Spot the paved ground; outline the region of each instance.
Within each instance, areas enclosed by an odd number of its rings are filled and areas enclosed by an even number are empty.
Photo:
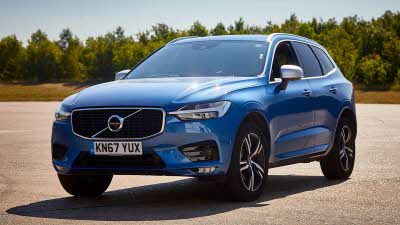
[[[351,179],[343,182],[328,181],[323,178],[318,163],[301,164],[272,169],[268,186],[263,195],[258,201],[250,203],[227,202],[220,198],[212,184],[199,182],[190,178],[131,176],[117,176],[104,196],[93,199],[77,199],[69,196],[63,191],[51,166],[50,153],[50,135],[53,112],[59,103],[0,103],[0,224],[40,223],[45,224],[81,224],[104,224],[128,222],[142,224],[160,222],[172,224],[255,224],[263,223],[280,224],[400,224],[400,105],[358,105],[359,134],[357,141],[357,159],[355,169]]]

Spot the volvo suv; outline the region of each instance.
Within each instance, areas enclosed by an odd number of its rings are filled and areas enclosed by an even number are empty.
[[[168,43],[151,54],[133,68],[116,74],[115,81],[92,86],[66,98],[56,111],[52,131],[52,161],[61,184],[68,193],[77,196],[96,196],[102,194],[108,187],[114,175],[173,175],[198,177],[202,179],[214,179],[224,184],[224,192],[231,198],[243,201],[255,200],[263,191],[270,168],[296,163],[319,161],[324,176],[329,179],[346,179],[351,175],[355,160],[355,141],[357,130],[353,86],[343,75],[328,52],[316,42],[306,38],[289,34],[274,34],[270,35],[241,35],[179,38]]]

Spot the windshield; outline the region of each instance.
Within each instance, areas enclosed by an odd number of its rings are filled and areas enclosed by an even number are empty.
[[[216,41],[202,41],[170,44],[157,51],[128,74],[126,79],[148,78],[155,77],[193,77],[216,76],[253,76],[260,75],[263,71],[268,43],[260,41],[235,41],[227,40],[223,41],[220,40]]]

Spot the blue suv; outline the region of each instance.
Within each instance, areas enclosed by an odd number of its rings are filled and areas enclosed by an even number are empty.
[[[248,201],[256,199],[263,191],[269,168],[296,163],[319,161],[324,175],[329,179],[346,179],[351,175],[355,160],[355,141],[357,130],[353,86],[343,75],[325,49],[315,41],[299,36],[287,34],[241,35],[179,38],[158,49],[130,70],[117,72],[115,81],[93,86],[66,98],[56,112],[52,132],[52,161],[62,186],[69,193],[76,196],[94,196],[102,194],[108,187],[114,175],[124,174],[175,175],[189,176],[215,180],[224,184],[224,193],[235,200]]]

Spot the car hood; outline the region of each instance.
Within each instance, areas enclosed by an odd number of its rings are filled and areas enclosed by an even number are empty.
[[[175,78],[157,78],[131,79],[115,81],[101,84],[90,87],[66,99],[63,103],[64,106],[71,109],[87,107],[102,107],[117,106],[121,107],[128,106],[160,107],[167,109],[172,105],[178,105],[193,102],[201,102],[216,99],[235,90],[257,85],[258,81],[257,77],[181,77]]]

